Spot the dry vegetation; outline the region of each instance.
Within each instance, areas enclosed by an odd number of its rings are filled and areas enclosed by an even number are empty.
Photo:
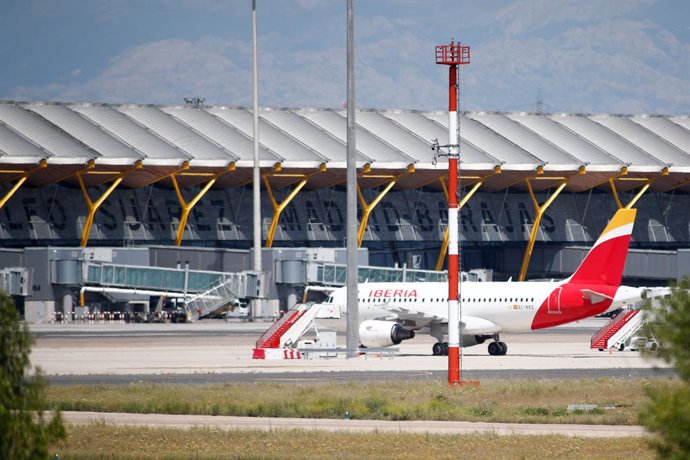
[[[538,423],[637,424],[640,406],[646,399],[644,388],[649,385],[673,387],[679,383],[672,379],[583,379],[579,380],[486,380],[478,387],[452,388],[439,380],[417,381],[325,383],[271,383],[194,386],[136,384],[121,386],[54,386],[48,390],[49,409],[141,413],[159,413],[310,418],[342,418],[347,411],[353,418],[391,420],[464,420],[468,421]],[[595,404],[614,408],[570,414],[567,410],[568,404]]]
[[[354,434],[307,431],[228,431],[201,429],[184,430],[118,427],[100,424],[68,428],[68,441],[52,446],[51,452],[67,459],[200,459],[266,459],[377,458],[411,459],[430,458],[571,458],[651,459],[655,457],[643,438],[596,439],[574,438],[560,436],[501,436],[492,434],[472,435],[393,434],[380,433]]]

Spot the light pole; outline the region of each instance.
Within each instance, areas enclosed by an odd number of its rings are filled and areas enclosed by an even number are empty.
[[[347,237],[346,251],[347,269],[346,301],[347,305],[347,341],[348,357],[356,357],[355,351],[359,346],[359,321],[357,297],[358,283],[358,261],[357,254],[358,250],[357,231],[358,224],[357,219],[356,173],[355,106],[354,61],[354,47],[353,0],[347,0],[347,156],[346,193],[347,211],[346,215]]]
[[[451,41],[450,45],[444,45],[436,46],[436,64],[449,65],[449,141],[447,147],[447,154],[449,162],[448,171],[448,224],[449,238],[448,261],[448,382],[452,385],[461,383],[460,342],[460,317],[461,307],[458,294],[460,288],[459,265],[460,260],[459,247],[458,183],[459,179],[458,166],[460,153],[459,144],[457,107],[458,103],[458,65],[469,64],[470,60],[470,48]],[[436,149],[440,148],[436,142]]]
[[[261,212],[260,189],[259,141],[258,98],[258,75],[257,52],[257,32],[256,9],[256,0],[252,0],[252,36],[253,58],[253,155],[254,161],[253,172],[253,269],[259,277],[260,283],[262,279],[261,273],[262,269],[262,252]],[[252,303],[252,310],[251,314],[252,318],[256,317],[261,311],[261,299],[255,298]]]

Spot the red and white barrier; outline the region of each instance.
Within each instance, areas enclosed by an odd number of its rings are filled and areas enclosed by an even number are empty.
[[[253,352],[253,359],[281,360],[286,359],[302,359],[302,353],[295,349],[283,348],[255,348]]]

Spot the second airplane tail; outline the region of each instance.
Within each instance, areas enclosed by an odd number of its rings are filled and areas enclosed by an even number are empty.
[[[569,282],[576,284],[603,284],[617,286],[621,283],[637,209],[619,209],[588,253],[574,274],[570,277]]]

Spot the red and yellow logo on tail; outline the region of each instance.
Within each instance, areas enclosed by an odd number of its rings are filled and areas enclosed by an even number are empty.
[[[619,209],[594,245],[590,250],[581,264],[569,280],[570,283],[579,284],[586,283],[603,284],[615,286],[620,285],[624,268],[636,213],[636,209]]]
[[[619,209],[573,275],[557,287],[538,309],[532,322],[532,330],[563,324],[599,314],[609,307],[621,282],[636,213],[636,209]],[[590,292],[603,294],[594,299]]]

